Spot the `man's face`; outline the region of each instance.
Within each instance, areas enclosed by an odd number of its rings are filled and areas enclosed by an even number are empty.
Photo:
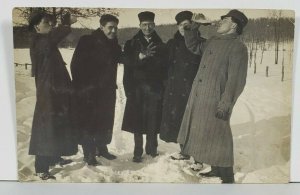
[[[113,39],[117,37],[118,25],[116,22],[112,21],[108,22],[104,25],[105,26],[100,25],[100,28],[104,33],[108,39]]]
[[[224,17],[223,19],[219,21],[218,26],[217,32],[220,34],[225,35],[225,34],[229,34],[233,32],[235,32],[236,26],[237,24],[232,21],[231,17]]]
[[[155,27],[155,23],[151,21],[144,21],[140,23],[140,28],[145,36],[150,36],[153,32]]]
[[[178,23],[178,29],[181,35],[184,36],[184,27],[192,23],[188,20],[186,20],[182,21],[179,25]]]
[[[53,28],[55,23],[51,19],[44,17],[46,18],[42,18],[41,22],[33,27],[35,28],[35,29],[37,33],[44,34],[46,34],[50,32]]]

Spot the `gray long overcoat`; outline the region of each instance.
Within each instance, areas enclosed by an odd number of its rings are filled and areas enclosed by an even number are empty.
[[[203,50],[203,54],[197,74],[194,80],[192,88],[182,122],[177,141],[185,146],[183,148],[183,153],[193,156],[196,161],[205,163],[213,166],[228,167],[233,166],[233,140],[230,125],[230,118],[226,121],[215,117],[218,106],[224,109],[229,109],[230,115],[237,99],[242,92],[246,82],[248,56],[246,47],[238,38],[238,34],[223,35],[215,36],[211,38],[204,44],[197,39],[197,31],[195,29],[185,31],[185,39],[188,49],[197,55]]]

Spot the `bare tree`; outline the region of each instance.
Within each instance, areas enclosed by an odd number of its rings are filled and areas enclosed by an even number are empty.
[[[279,46],[281,39],[281,35],[280,31],[281,25],[281,21],[280,19],[282,15],[282,11],[280,10],[274,10],[272,13],[272,17],[275,19],[273,23],[274,27],[274,33],[275,49],[275,64],[278,64],[278,60]]]
[[[44,8],[36,7],[31,7],[27,8],[15,8],[15,11],[17,11],[18,15],[17,17],[19,17],[25,20],[27,22],[20,23],[15,25],[23,25],[27,24],[29,19],[33,12],[35,12],[39,11],[47,13],[51,15],[57,20],[61,20],[62,16],[66,13],[68,12],[73,15],[79,18],[85,18],[85,19],[93,17],[99,17],[106,13],[112,14],[113,15],[118,16],[119,14],[117,10],[112,8],[74,8],[54,7],[42,7]]]

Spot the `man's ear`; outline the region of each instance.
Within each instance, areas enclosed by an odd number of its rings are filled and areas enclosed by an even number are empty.
[[[233,22],[232,26],[230,27],[233,29],[237,29],[237,24]]]

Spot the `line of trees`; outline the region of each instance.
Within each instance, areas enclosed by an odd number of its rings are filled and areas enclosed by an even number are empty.
[[[84,18],[99,17],[105,13],[108,13],[117,16],[120,14],[113,8],[73,8],[67,7],[69,8],[61,7],[21,7],[19,8],[14,8],[14,12],[12,13],[18,13],[18,17],[23,19],[28,22],[32,14],[36,12],[43,12],[47,13],[51,15],[57,20],[61,20],[62,16],[66,13],[68,12],[75,16],[79,18]],[[15,25],[20,26],[24,25],[24,22],[16,23],[15,21]]]
[[[270,43],[275,44],[275,50],[277,54],[275,56],[275,64],[278,64],[278,57],[279,45],[293,41],[294,37],[294,18],[283,18],[280,11],[274,11],[272,16],[268,18],[264,18],[250,19],[247,26],[245,28],[241,38],[248,46],[251,60],[255,56],[258,49],[260,49],[262,53],[267,49]],[[50,7],[46,8],[15,8],[21,18],[28,21],[32,13],[36,11],[44,11],[54,16],[58,21],[67,11],[80,18],[99,17],[105,13],[109,13],[118,16],[119,14],[116,9],[102,8],[65,8]],[[26,22],[23,25],[15,24],[14,29],[14,44],[15,48],[26,48],[29,46],[30,34],[27,29]],[[60,45],[63,47],[75,47],[80,36],[91,33],[91,29],[83,28],[79,28],[77,29],[73,29],[73,33]],[[169,39],[172,38],[177,29],[176,24],[169,24],[167,25],[161,25],[156,28],[158,33],[165,42]],[[136,28],[124,28],[119,30],[119,43],[122,45],[135,34],[139,30]],[[201,32],[203,37],[208,38],[211,36],[215,35],[215,27],[211,26],[200,27]],[[262,64],[262,58],[260,60]],[[84,24],[81,25],[84,27]]]

